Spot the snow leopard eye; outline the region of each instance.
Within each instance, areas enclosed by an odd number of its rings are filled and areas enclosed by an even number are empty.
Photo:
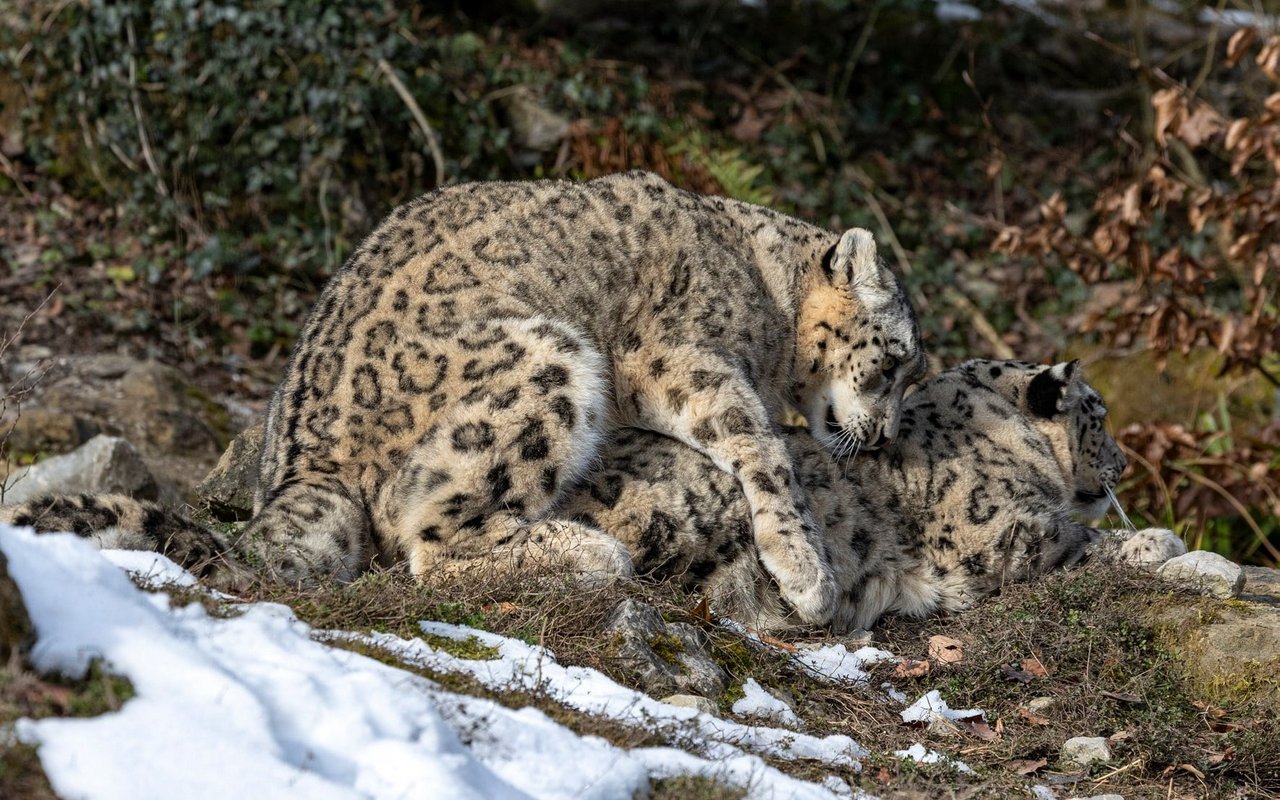
[[[887,376],[891,376],[899,365],[899,361],[898,358],[890,354],[886,354],[882,367],[882,372]]]

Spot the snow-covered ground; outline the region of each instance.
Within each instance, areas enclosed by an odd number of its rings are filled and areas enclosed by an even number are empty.
[[[132,682],[137,694],[118,711],[87,719],[53,718],[18,722],[17,736],[37,746],[42,765],[59,795],[80,798],[264,797],[281,798],[628,798],[645,795],[654,778],[701,774],[744,788],[752,798],[822,798],[860,796],[833,774],[821,783],[798,781],[765,762],[762,755],[856,769],[869,751],[845,735],[818,736],[783,728],[747,725],[664,704],[618,684],[593,669],[560,665],[548,650],[487,632],[430,621],[420,623],[425,633],[452,638],[474,638],[498,651],[493,659],[466,660],[417,640],[367,632],[315,632],[280,604],[245,604],[237,617],[210,617],[200,604],[172,607],[168,594],[139,590],[120,567],[163,581],[191,582],[191,577],[159,555],[99,550],[72,535],[36,535],[0,525],[0,543],[38,631],[32,662],[37,669],[80,678],[95,658]],[[418,674],[327,644],[338,637],[374,643],[409,665],[468,675],[490,688],[536,689],[574,709],[659,733],[682,746],[622,749],[600,738],[579,735],[532,708],[513,709],[448,690]],[[839,659],[849,675],[860,668],[855,654],[831,652],[816,659]]]

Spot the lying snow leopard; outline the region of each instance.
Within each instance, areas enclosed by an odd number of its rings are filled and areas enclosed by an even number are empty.
[[[794,429],[785,438],[799,479],[825,527],[826,546],[840,591],[830,624],[838,631],[870,627],[885,612],[917,616],[963,609],[1005,583],[1075,564],[1094,551],[1141,564],[1156,564],[1187,551],[1181,540],[1168,530],[1102,531],[1073,521],[1072,514],[1095,518],[1106,510],[1106,493],[1125,468],[1125,459],[1103,426],[1106,407],[1073,362],[1049,367],[1006,361],[971,361],[931,379],[903,403],[900,438],[888,447],[845,461],[833,458],[805,429]],[[706,592],[717,611],[764,631],[799,625],[756,556],[749,505],[735,481],[699,453],[673,439],[645,431],[624,430],[619,435],[593,478],[568,494],[557,513],[606,531],[624,541],[640,574],[683,579],[691,590]],[[87,496],[51,498],[0,510],[0,522],[78,532],[106,547],[158,550],[205,577],[213,555],[228,551],[226,537],[155,505],[123,496]],[[221,569],[248,570],[233,558]],[[1101,547],[1118,539],[1118,548]]]
[[[1072,520],[1073,514],[1095,519],[1107,510],[1107,493],[1127,466],[1122,452],[1104,428],[1105,405],[1074,362],[1049,367],[1009,361],[969,361],[928,381],[904,402],[899,436],[890,446],[841,463],[799,428],[786,438],[796,472],[826,530],[828,553],[840,588],[831,624],[838,631],[869,627],[888,611],[916,617],[964,609],[1010,580],[1023,579],[1077,563],[1105,539],[1119,539],[1118,557],[1150,565],[1187,552],[1183,542],[1169,530],[1103,531]],[[752,539],[749,509],[736,485],[699,454],[675,441],[646,432],[628,430],[617,441],[606,464],[557,512],[607,531],[628,544],[637,573],[682,578],[691,589],[705,592],[716,611],[762,630],[787,628],[801,622],[779,599],[777,588],[760,566]]]
[[[364,241],[324,289],[303,329],[268,412],[254,518],[233,548],[242,559],[287,580],[352,579],[373,563],[407,563],[415,574],[501,559],[564,558],[579,573],[628,574],[631,564],[624,546],[592,525],[545,520],[567,487],[590,471],[608,437],[624,426],[651,429],[696,450],[736,485],[749,510],[753,551],[800,620],[821,624],[834,608],[835,586],[821,528],[814,520],[775,425],[789,402],[823,425],[819,435],[838,454],[881,447],[896,436],[904,388],[923,374],[925,363],[914,313],[898,280],[879,261],[871,234],[858,228],[840,235],[741,201],[690,194],[644,172],[580,182],[477,183],[443,188],[397,209]]]

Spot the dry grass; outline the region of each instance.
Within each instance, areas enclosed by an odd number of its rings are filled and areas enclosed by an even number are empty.
[[[27,800],[52,800],[56,797],[41,766],[35,747],[24,744],[5,742],[11,735],[12,726],[19,718],[74,717],[89,717],[116,710],[134,694],[128,680],[106,674],[95,663],[84,680],[74,681],[38,676],[16,657],[0,667],[0,743],[0,797]]]
[[[732,688],[718,702],[725,717],[747,676],[786,694],[812,734],[845,733],[880,755],[918,743],[962,760],[980,773],[969,777],[943,767],[922,767],[886,754],[871,757],[861,773],[813,763],[771,760],[780,770],[816,781],[833,774],[884,798],[1021,796],[1029,783],[1050,783],[1063,797],[1115,792],[1127,797],[1280,797],[1280,722],[1249,706],[1213,710],[1184,688],[1177,659],[1158,644],[1147,622],[1163,603],[1200,603],[1202,614],[1214,614],[1214,601],[1176,598],[1169,587],[1148,576],[1104,563],[1012,587],[966,614],[923,621],[889,620],[876,633],[876,644],[908,659],[927,659],[929,637],[939,633],[962,640],[965,660],[950,666],[933,662],[927,676],[902,678],[891,663],[875,668],[871,688],[888,681],[912,700],[936,688],[953,708],[984,708],[992,734],[965,729],[948,733],[907,727],[878,689],[830,685],[799,671],[784,651],[755,645],[714,624],[696,611],[696,601],[672,586],[625,582],[589,590],[575,586],[559,574],[520,576],[496,571],[418,581],[395,571],[372,573],[350,584],[311,589],[261,585],[244,599],[286,603],[317,629],[381,630],[405,637],[419,636],[418,619],[431,619],[473,626],[548,647],[562,663],[593,667],[625,684],[636,685],[625,661],[614,657],[602,632],[613,607],[628,596],[655,605],[667,619],[699,625],[709,635],[712,655],[730,675]],[[536,692],[496,692],[459,675],[426,675],[448,688],[515,707],[533,705],[579,733],[597,735],[624,747],[666,744],[658,735],[581,713]],[[1057,763],[1062,742],[1074,736],[1112,737],[1113,762],[1077,773]],[[734,797],[733,790],[712,784],[662,784],[669,796]],[[1031,717],[1023,711],[1032,698],[1053,698],[1053,709]],[[784,637],[791,642],[823,638],[811,630]],[[1036,658],[1048,674],[1039,677],[1023,663]],[[1040,760],[1047,762],[1027,776],[1015,769]],[[401,665],[392,655],[371,650],[368,654]]]

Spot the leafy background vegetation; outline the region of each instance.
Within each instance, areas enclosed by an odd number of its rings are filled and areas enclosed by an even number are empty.
[[[943,365],[971,356],[1082,358],[1111,401],[1117,431],[1135,463],[1122,495],[1133,516],[1178,527],[1194,545],[1262,564],[1280,562],[1280,426],[1277,422],[1277,134],[1277,40],[1218,22],[1229,3],[1098,3],[1022,7],[981,0],[978,19],[954,19],[927,0],[774,0],[755,8],[733,3],[541,3],[551,14],[520,2],[430,3],[174,0],[112,2],[21,0],[0,11],[0,223],[5,325],[40,306],[28,338],[90,349],[124,347],[182,364],[256,402],[270,385],[314,294],[363,234],[391,207],[446,181],[537,177],[585,178],[634,167],[654,170],[683,186],[764,203],[828,226],[869,226],[913,291],[932,351]]]

